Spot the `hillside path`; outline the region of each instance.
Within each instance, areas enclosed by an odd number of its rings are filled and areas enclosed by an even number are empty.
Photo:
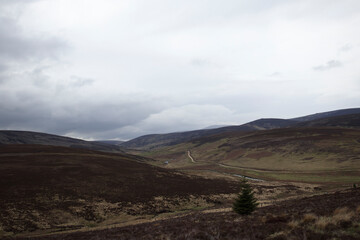
[[[189,149],[187,152],[188,156],[191,160],[194,164],[196,162],[192,156],[191,157],[191,153]]]

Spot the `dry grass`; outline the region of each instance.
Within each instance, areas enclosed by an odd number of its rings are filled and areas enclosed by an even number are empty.
[[[352,221],[356,215],[355,212],[346,207],[342,207],[344,208],[337,208],[331,216],[315,216],[317,215],[311,213],[309,214],[305,214],[301,222],[305,225],[313,224],[313,228],[320,230],[328,230],[336,227],[337,226],[345,228],[350,226],[352,225]]]
[[[315,222],[317,220],[317,216],[315,214],[311,213],[306,213],[308,214],[304,214],[301,222],[303,223],[301,224],[307,224]]]
[[[270,235],[267,239],[275,240],[280,239],[278,240],[282,239],[280,240],[284,239],[288,239],[288,232],[284,231],[281,231],[277,232],[273,234]]]
[[[320,217],[315,221],[314,226],[317,229],[321,230],[325,230],[329,228],[329,226],[333,226],[333,219],[330,217],[322,217],[324,216]]]
[[[352,210],[347,207],[343,207],[335,209],[332,215],[328,216],[318,216],[314,213],[310,213],[304,214],[301,220],[294,219],[287,223],[289,234],[293,231],[299,230],[300,228],[304,228],[310,230],[318,232],[326,232],[336,230],[342,230],[345,234],[347,230],[359,225],[359,220],[360,206],[356,207],[358,208]],[[276,239],[281,239],[277,237]]]
[[[358,239],[359,235],[359,223],[360,205],[358,207],[354,209],[350,209],[347,207],[343,207],[335,209],[333,213],[329,216],[319,216],[313,213],[307,213],[303,215],[300,219],[293,219],[287,223],[285,228],[270,235],[267,239],[277,240],[300,239],[306,239],[307,236],[322,236],[327,235],[332,232],[337,234],[335,239],[348,239],[349,235],[353,239]],[[261,222],[265,224],[268,223],[277,218],[274,214],[268,214],[262,217]]]
[[[292,229],[298,228],[300,225],[300,221],[296,220],[290,220],[292,221],[288,222],[288,226]]]
[[[351,221],[355,215],[355,212],[353,211],[351,211],[346,207],[342,208],[339,208],[334,211],[333,220],[336,224],[340,222],[347,221]]]

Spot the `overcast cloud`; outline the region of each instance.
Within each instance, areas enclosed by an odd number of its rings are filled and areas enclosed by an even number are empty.
[[[236,0],[216,1],[114,0],[0,0],[0,129],[32,130],[89,139],[129,139],[146,134],[198,129],[213,125],[240,124],[263,117],[290,118],[312,113],[359,106],[360,94],[360,2],[356,0],[300,0],[254,1]]]

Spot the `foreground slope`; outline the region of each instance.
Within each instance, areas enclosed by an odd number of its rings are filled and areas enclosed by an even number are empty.
[[[57,146],[72,147],[79,148],[83,148],[102,151],[117,152],[122,152],[122,149],[118,146],[110,144],[99,142],[93,142],[67,137],[60,136],[51,134],[37,132],[23,131],[0,130],[0,144],[36,144]]]
[[[81,232],[68,234],[54,235],[47,237],[33,238],[41,240],[90,240],[125,239],[245,239],[250,240],[279,239],[283,240],[290,239],[307,239],[311,240],[326,239],[332,239],[353,240],[360,239],[360,189],[353,189],[345,191],[292,200],[283,201],[271,206],[263,207],[257,210],[250,216],[242,217],[232,212],[212,213],[196,213],[180,218],[119,228],[115,228],[98,231]]]
[[[211,203],[211,194],[232,193],[238,191],[238,184],[222,180],[212,180],[187,176],[173,170],[164,169],[142,163],[143,158],[124,154],[115,154],[71,148],[40,145],[0,145],[0,237],[5,235],[38,231],[60,231],[122,222],[151,214],[158,214],[196,206],[189,204],[189,198]]]

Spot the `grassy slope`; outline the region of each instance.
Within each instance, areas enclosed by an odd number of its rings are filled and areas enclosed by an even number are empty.
[[[247,133],[230,133],[201,138],[190,142],[169,147],[162,148],[142,154],[162,161],[167,160],[171,161],[168,167],[180,168],[195,166],[189,160],[185,153],[187,150],[191,150],[192,155],[197,161],[196,165],[206,165],[211,164],[219,169],[237,171],[251,176],[272,179],[317,182],[360,182],[360,130],[339,128],[288,128]]]

